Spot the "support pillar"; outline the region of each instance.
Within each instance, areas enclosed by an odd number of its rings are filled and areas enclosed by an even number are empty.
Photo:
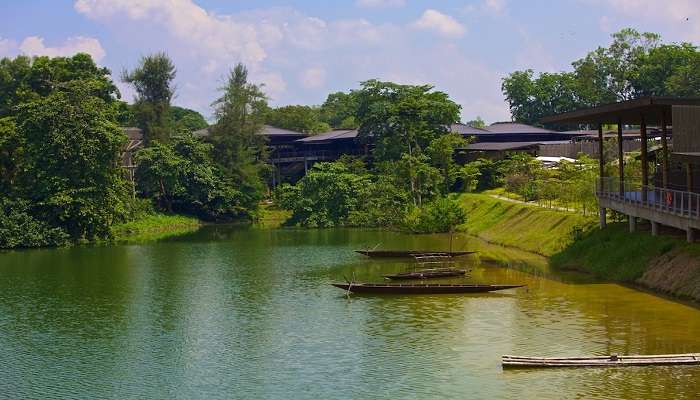
[[[629,223],[629,229],[630,233],[632,233],[636,231],[636,217],[631,215],[628,215]]]
[[[686,231],[686,236],[687,242],[692,243],[695,241],[695,233],[693,228],[689,227],[688,227]]]
[[[306,157],[304,159],[304,167],[305,175],[308,171],[308,161]]]
[[[607,227],[606,215],[607,211],[606,208],[602,207],[599,210],[599,220],[600,228],[603,229]]]
[[[642,180],[642,194],[641,192],[642,203],[647,201],[648,174],[648,154],[647,131],[647,127],[644,115],[642,115],[641,118],[640,130],[641,142],[641,148]]]
[[[686,174],[686,191],[691,192],[694,190],[693,185],[693,175],[692,164],[688,163],[685,164]]]
[[[652,236],[658,236],[659,234],[659,223],[655,222],[656,221],[651,221],[651,232]]]
[[[668,149],[668,135],[667,128],[666,113],[662,110],[662,138],[661,136],[662,144],[662,154],[663,158],[662,163],[662,174],[663,188],[668,189],[669,158]]]
[[[620,197],[624,198],[625,193],[624,184],[624,162],[623,139],[623,131],[622,120],[620,117],[618,120],[618,129],[617,133],[618,145],[619,174],[619,187]]]
[[[600,183],[599,187],[599,191],[603,193],[604,185],[603,179],[605,176],[605,160],[604,153],[603,132],[603,128],[602,123],[598,123],[598,132],[599,168]]]

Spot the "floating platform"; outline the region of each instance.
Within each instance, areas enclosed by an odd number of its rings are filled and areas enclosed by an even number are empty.
[[[476,253],[476,251],[461,251],[441,252],[414,250],[354,250],[358,253],[369,257],[382,258],[410,258],[418,256],[451,257],[458,257]]]
[[[621,356],[614,354],[607,356],[583,357],[527,357],[507,355],[502,356],[502,368],[551,368],[574,367],[615,367],[638,366],[667,365],[700,365],[700,353],[691,353],[689,354],[651,355],[639,355]]]
[[[332,285],[341,289],[354,293],[393,294],[445,294],[468,293],[481,293],[518,288],[526,285],[474,285],[452,284],[385,284],[363,283],[333,283]]]

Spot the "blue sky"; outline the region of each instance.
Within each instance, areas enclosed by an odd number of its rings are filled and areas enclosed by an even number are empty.
[[[661,33],[666,41],[689,41],[700,44],[700,0],[449,0],[439,1],[405,0],[286,1],[272,0],[245,1],[199,0],[24,0],[0,2],[0,57],[21,54],[69,55],[79,51],[89,52],[102,65],[109,67],[115,74],[136,64],[140,56],[155,51],[167,51],[178,67],[176,104],[193,108],[210,117],[210,107],[225,74],[239,60],[249,67],[253,81],[264,84],[273,105],[296,104],[321,104],[329,92],[356,88],[361,81],[374,78],[410,84],[431,84],[446,92],[463,107],[463,118],[467,120],[479,115],[488,122],[509,119],[509,113],[500,90],[500,80],[514,70],[529,68],[539,71],[567,70],[571,62],[598,46],[607,45],[611,33],[625,27]],[[124,98],[130,101],[134,94],[127,86],[119,84]]]

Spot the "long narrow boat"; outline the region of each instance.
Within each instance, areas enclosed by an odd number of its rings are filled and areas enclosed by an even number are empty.
[[[341,289],[354,293],[394,294],[444,294],[467,293],[481,293],[516,288],[524,286],[525,285],[489,285],[445,284],[385,284],[363,283],[333,283],[332,285]]]
[[[451,268],[433,268],[431,269],[426,269],[387,275],[383,275],[387,279],[395,280],[410,279],[423,279],[438,278],[462,276],[466,274],[466,270]]]
[[[476,253],[476,251],[462,251],[440,252],[436,252],[416,250],[355,250],[357,253],[365,255],[369,257],[394,258],[409,258],[418,255],[432,255],[454,257],[462,256]]]
[[[691,353],[689,354],[651,355],[642,355],[620,356],[615,354],[607,356],[581,357],[526,357],[507,355],[502,356],[502,364],[503,368],[549,368],[572,367],[613,367],[636,366],[665,365],[700,365],[700,353]]]

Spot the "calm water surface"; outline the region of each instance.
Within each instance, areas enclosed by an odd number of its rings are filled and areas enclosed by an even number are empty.
[[[483,264],[469,257],[463,265],[473,271],[467,282],[528,284],[528,288],[483,295],[396,296],[346,296],[328,283],[347,277],[379,281],[381,274],[403,270],[402,262],[367,260],[351,250],[381,243],[383,248],[445,248],[448,239],[440,236],[409,236],[386,232],[347,230],[265,230],[209,226],[194,234],[153,244],[44,250],[0,253],[0,398],[17,399],[433,399],[556,399],[563,398],[696,399],[700,393],[700,367],[503,371],[500,366],[501,354],[543,355],[638,354],[700,352],[700,310],[617,285],[587,282],[549,274],[536,257],[524,257],[525,268],[500,268]],[[455,247],[485,246],[471,239],[459,239]],[[521,257],[513,252],[502,251],[516,265]],[[481,247],[486,254],[501,250]]]

